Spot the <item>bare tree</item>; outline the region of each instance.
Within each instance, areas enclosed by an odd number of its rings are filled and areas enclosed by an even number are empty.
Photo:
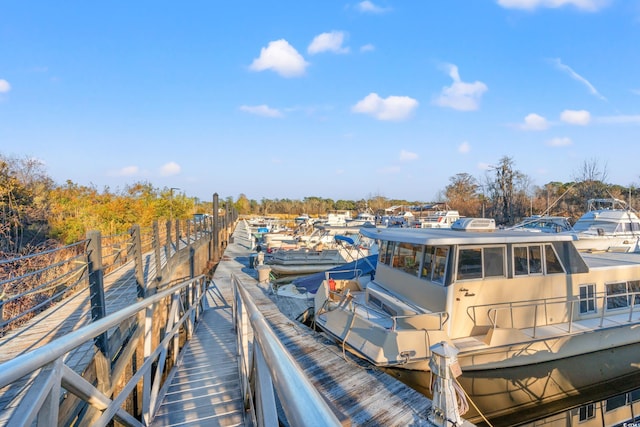
[[[499,165],[491,167],[495,174],[493,181],[487,180],[492,202],[495,208],[494,216],[498,223],[509,224],[513,224],[516,216],[522,215],[522,212],[526,212],[526,207],[522,207],[522,196],[519,201],[516,196],[526,193],[526,187],[529,180],[526,175],[514,169],[514,164],[512,158],[505,156],[499,160]]]
[[[608,176],[607,165],[601,166],[599,160],[594,158],[589,160],[585,160],[579,170],[574,175],[574,179],[577,183],[577,192],[579,197],[585,202],[589,199],[595,198],[610,197],[606,180]]]

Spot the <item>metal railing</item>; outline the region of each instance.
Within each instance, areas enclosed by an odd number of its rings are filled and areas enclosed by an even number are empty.
[[[340,421],[317,390],[306,377],[299,366],[281,343],[237,277],[231,276],[234,293],[233,306],[234,320],[239,343],[242,390],[246,405],[252,408],[258,426],[272,426],[279,425],[275,391],[280,402],[289,425],[304,426],[341,426]]]
[[[38,426],[57,426],[60,400],[65,391],[74,395],[86,402],[89,406],[101,411],[101,415],[93,422],[92,426],[107,426],[113,419],[126,426],[142,426],[148,424],[159,404],[159,394],[165,380],[168,359],[172,356],[174,365],[179,353],[178,342],[181,334],[191,337],[196,321],[203,310],[202,301],[206,284],[204,276],[199,276],[169,288],[68,334],[42,347],[19,356],[0,365],[0,389],[10,385],[27,376],[35,377],[28,386],[21,401],[14,409],[8,425],[30,425],[36,422]],[[142,317],[143,333],[138,335],[144,349],[144,361],[125,384],[117,390],[102,391],[65,364],[65,356],[72,351],[131,318],[138,315]],[[152,345],[152,319],[154,307],[163,299],[170,300],[163,334],[156,347]],[[140,382],[142,386],[142,422],[122,408],[123,403]],[[116,362],[113,371],[124,370],[125,366]],[[113,378],[119,377],[114,371]]]
[[[627,322],[633,322],[633,315],[639,313],[640,292],[627,292],[614,294],[596,293],[592,297],[582,298],[576,296],[568,298],[550,298],[538,300],[513,302],[470,307],[474,312],[478,309],[487,308],[487,317],[489,324],[492,329],[500,327],[499,320],[507,318],[506,327],[514,328],[526,318],[530,323],[525,324],[519,324],[518,328],[532,328],[533,339],[537,337],[537,329],[543,326],[551,325],[560,326],[566,324],[566,332],[571,333],[576,322],[587,319],[599,318],[599,327],[603,326],[608,316],[617,316],[627,313]],[[585,305],[593,302],[593,309],[578,310],[576,306]],[[559,307],[564,316],[560,318],[556,317],[558,310],[552,307]],[[533,312],[533,316],[517,315],[525,311]],[[554,316],[548,314],[553,308]],[[549,321],[552,316],[556,318],[553,322]]]

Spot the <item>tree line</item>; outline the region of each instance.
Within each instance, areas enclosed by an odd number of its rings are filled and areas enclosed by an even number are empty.
[[[0,258],[27,253],[58,245],[74,243],[83,239],[89,230],[97,230],[106,236],[126,233],[134,223],[144,227],[160,219],[186,219],[197,213],[212,213],[212,201],[202,201],[171,188],[158,188],[147,182],[136,182],[116,191],[106,188],[100,191],[93,186],[78,185],[69,180],[62,184],[56,184],[47,174],[42,163],[34,158],[12,158],[0,154]],[[498,224],[512,224],[531,214],[554,214],[576,219],[586,210],[586,201],[591,198],[613,197],[627,201],[630,206],[634,207],[638,189],[607,183],[607,170],[595,160],[585,161],[571,182],[550,182],[541,186],[534,186],[526,175],[517,170],[512,158],[505,156],[483,176],[478,178],[466,173],[459,173],[451,177],[448,184],[437,196],[438,200],[428,201],[392,199],[379,195],[371,196],[358,200],[340,200],[311,196],[299,200],[287,199],[249,199],[242,193],[235,200],[230,196],[221,199],[221,207],[232,206],[242,215],[297,215],[304,213],[314,216],[321,216],[332,210],[371,211],[378,213],[393,205],[418,206],[433,202],[443,203],[467,216],[494,218]]]

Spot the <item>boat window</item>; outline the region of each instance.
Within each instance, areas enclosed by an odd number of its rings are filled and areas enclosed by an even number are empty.
[[[545,256],[546,274],[564,273],[563,267],[552,245],[548,244],[545,247]]]
[[[626,401],[626,392],[625,394],[621,394],[607,399],[605,405],[605,411],[608,412],[613,411],[624,406],[626,406],[627,402]]]
[[[579,421],[582,422],[595,418],[595,404],[592,403],[579,407]]]
[[[627,282],[618,282],[606,284],[606,309],[613,309],[625,307],[628,305],[627,294]]]
[[[513,264],[514,268],[514,276],[523,275],[528,275],[529,273],[528,251],[526,247],[514,247],[513,252],[514,260]]]
[[[629,298],[629,304],[633,304],[635,306],[639,306],[640,304],[640,280],[636,280],[632,281],[628,281],[628,292],[630,293]]]
[[[447,259],[448,258],[449,248],[447,247],[436,247],[434,257],[432,278],[431,280],[438,283],[443,284],[445,279]]]
[[[489,247],[483,249],[483,255],[484,277],[498,277],[505,276],[505,267],[504,258],[505,249],[502,247]]]
[[[393,267],[409,273],[418,277],[420,258],[422,254],[422,246],[414,245],[407,243],[398,243],[395,247],[395,252],[393,258]]]
[[[457,273],[457,280],[479,279],[485,277],[500,277],[505,276],[505,247],[480,247],[478,248],[467,248],[459,250],[459,257]]]
[[[514,276],[536,274],[543,274],[542,255],[542,245],[529,245],[527,246],[518,246],[513,248],[514,264]]]
[[[379,263],[390,265],[392,257],[393,251],[393,242],[381,241],[379,248]]]
[[[580,313],[587,313],[596,312],[595,289],[595,284],[588,284],[586,285],[581,285],[579,288],[579,298],[580,302],[579,305],[579,309]]]
[[[476,279],[482,277],[482,248],[475,248],[473,249],[464,249],[459,251],[459,258],[457,276],[457,280]]]
[[[435,252],[435,246],[426,246],[425,249],[424,256],[422,264],[422,269],[420,277],[429,280],[431,280],[433,269],[433,259]]]

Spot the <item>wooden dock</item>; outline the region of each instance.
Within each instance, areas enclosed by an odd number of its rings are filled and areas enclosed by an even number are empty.
[[[244,425],[243,420],[232,407],[236,404],[243,404],[235,398],[240,392],[240,384],[224,383],[202,376],[209,372],[210,366],[229,361],[236,363],[237,351],[225,340],[236,339],[228,334],[233,327],[227,302],[231,301],[231,274],[236,275],[248,290],[257,305],[281,341],[311,381],[325,398],[353,426],[432,426],[427,419],[432,402],[423,395],[383,372],[345,353],[331,341],[304,325],[289,318],[282,313],[272,299],[267,284],[258,283],[255,270],[248,267],[251,245],[248,231],[240,223],[234,234],[233,242],[226,249],[213,277],[208,301],[211,306],[207,314],[196,330],[197,337],[189,346],[194,346],[193,353],[213,351],[212,345],[222,347],[225,356],[219,359],[212,355],[204,365],[205,357],[189,358],[185,355],[175,376],[159,412],[153,421],[153,426],[196,425]],[[190,388],[183,387],[185,381],[194,370],[203,369],[206,373],[199,375],[197,384],[202,385],[197,394]],[[204,341],[210,343],[209,350],[205,349]],[[220,398],[221,394],[228,396],[227,400]],[[215,415],[228,413],[229,417]]]
[[[206,309],[197,326],[192,339],[188,341],[175,369],[165,383],[161,401],[152,421],[152,426],[251,426],[250,414],[245,411],[241,389],[238,365],[238,351],[232,316],[232,298],[231,275],[236,276],[248,291],[275,333],[305,374],[347,426],[433,426],[427,419],[432,401],[403,383],[346,352],[323,335],[288,317],[278,308],[277,299],[267,283],[258,283],[256,270],[248,267],[253,243],[244,223],[240,221],[216,269],[206,295]],[[40,315],[32,327],[24,327],[0,338],[0,362],[35,349],[90,322],[90,297],[87,289]],[[105,296],[108,303],[107,313],[113,313],[137,298],[137,286],[133,264],[126,264],[105,278]],[[0,425],[6,425],[16,401],[20,399],[20,389],[14,385],[8,390],[0,390]],[[68,356],[66,363],[78,371],[93,357],[93,346],[90,342],[87,349]],[[145,273],[154,278],[155,268],[152,255],[144,256]],[[70,357],[78,360],[75,366],[69,362]]]

